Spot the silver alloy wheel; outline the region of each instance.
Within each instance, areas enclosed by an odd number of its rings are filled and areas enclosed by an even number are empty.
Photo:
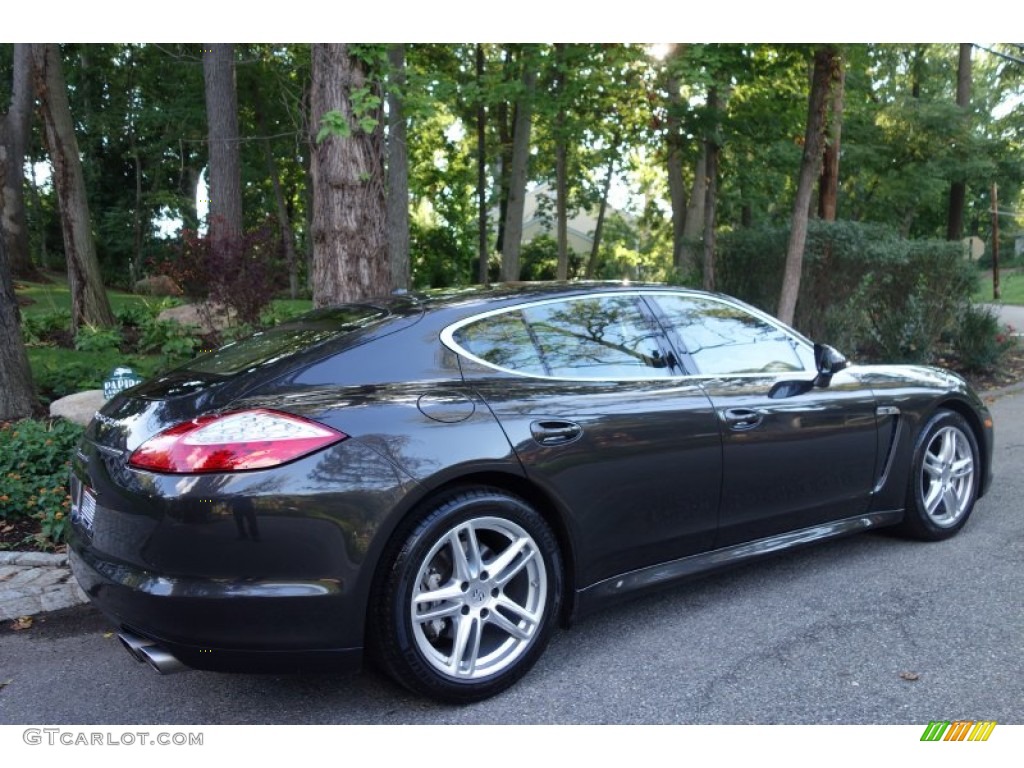
[[[544,558],[533,538],[519,525],[500,517],[479,517],[460,523],[443,534],[425,556],[415,579],[410,606],[413,632],[418,650],[435,670],[453,680],[475,680],[501,672],[515,664],[531,645],[544,619],[548,587]]]
[[[946,426],[936,432],[931,438],[926,448],[921,466],[921,496],[925,510],[932,522],[941,527],[946,528],[953,526],[969,511],[973,499],[975,476],[975,464],[973,451],[968,438],[961,429],[955,426]]]

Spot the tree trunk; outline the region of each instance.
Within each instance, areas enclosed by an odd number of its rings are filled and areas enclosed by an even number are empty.
[[[705,141],[705,164],[707,180],[704,205],[702,271],[702,286],[704,290],[711,291],[715,290],[715,249],[716,245],[715,230],[715,221],[717,205],[717,182],[720,148],[716,135],[718,121],[716,117],[716,127]],[[713,114],[718,114],[722,106],[716,87],[709,88],[708,104]]]
[[[556,242],[557,250],[556,279],[562,281],[568,280],[568,241],[567,218],[568,170],[568,151],[566,135],[565,80],[566,76],[565,43],[555,43],[555,56],[556,78],[554,89],[554,97],[559,105],[554,131],[555,135],[556,173]]]
[[[267,169],[271,181],[275,202],[275,208],[289,279],[289,295],[292,300],[296,299],[298,295],[298,257],[295,246],[294,234],[282,187],[279,169],[274,157],[268,134],[266,119],[258,101],[257,102],[256,113],[258,126],[263,137],[262,141]]]
[[[488,238],[487,192],[486,187],[486,122],[487,114],[483,86],[485,57],[482,43],[476,43],[476,82],[478,90],[476,119],[477,137],[477,191],[478,213],[478,267],[477,274],[479,283],[485,284],[489,281],[488,266],[489,259]]]
[[[688,265],[684,263],[684,253],[683,249],[687,204],[687,198],[683,174],[682,139],[680,115],[684,109],[679,78],[672,69],[672,63],[680,49],[678,45],[672,55],[667,59],[668,73],[666,85],[668,91],[667,132],[667,171],[673,230],[673,264],[677,271],[685,271]]]
[[[210,240],[214,247],[237,238],[242,232],[242,204],[237,100],[233,44],[204,44],[203,65],[208,131],[209,158],[208,185],[210,198],[208,229]]]
[[[831,76],[831,85],[832,97],[829,127],[829,139],[824,149],[822,169],[819,185],[819,197],[818,216],[825,221],[835,221],[837,214],[838,185],[842,126],[844,106],[845,78],[845,65],[843,57],[837,54],[833,61]]]
[[[498,227],[495,250],[504,254],[504,246],[513,151],[513,129],[510,125],[509,116],[509,103],[503,100],[498,103],[495,112],[498,130],[499,146],[498,171],[495,175],[498,193]],[[505,83],[511,82],[513,66],[512,48],[506,48],[503,66]],[[515,110],[513,109],[512,122],[515,123]]]
[[[792,325],[799,292],[810,205],[815,178],[818,176],[822,153],[826,100],[837,50],[835,46],[829,45],[815,50],[804,146],[795,199],[778,313],[779,320]]]
[[[4,239],[13,277],[25,279],[40,279],[40,274],[30,255],[24,196],[25,177],[24,160],[29,131],[29,124],[33,106],[31,45],[15,43],[13,47],[13,73],[10,105],[6,114],[0,117],[0,236]]]
[[[516,102],[515,118],[513,134],[512,161],[509,176],[509,193],[504,232],[501,279],[505,281],[517,281],[520,275],[519,257],[522,241],[524,208],[532,122],[532,109],[537,72],[534,60],[528,51],[524,51],[522,58],[522,90]]]
[[[5,240],[0,237],[0,337],[5,341],[0,346],[0,423],[31,416],[35,403],[33,380],[21,332],[19,315]]]
[[[410,288],[409,176],[405,118],[403,111],[405,80],[405,57],[404,44],[391,45],[388,52],[392,82],[388,95],[389,112],[388,116],[387,219],[388,246],[392,285],[393,289],[406,289]]]
[[[966,182],[962,178],[951,182],[949,198],[947,230],[947,239],[952,241],[961,239],[963,230],[963,221],[966,193]],[[971,57],[973,44],[960,44],[957,77],[956,103],[964,111],[965,115],[969,114],[972,79],[972,64]]]
[[[700,153],[695,165],[693,184],[687,207],[683,229],[681,251],[681,262],[684,271],[696,274],[702,259],[699,243],[704,237],[705,207],[707,196],[708,179],[707,166],[707,155],[704,151]]]
[[[350,95],[354,90],[366,87],[366,79],[361,62],[350,54],[346,44],[313,44],[312,52],[311,128],[314,134],[311,165],[313,188],[313,302],[315,307],[360,300],[390,292],[390,282],[386,230],[384,172],[373,134],[363,131],[353,113]],[[328,134],[318,144],[314,139],[325,113],[339,112],[348,125],[347,136]]]
[[[611,182],[614,174],[615,164],[620,138],[616,135],[613,139],[608,167],[602,190],[597,221],[596,222],[592,245],[585,272],[585,279],[592,279],[596,273],[598,258],[606,213]]]
[[[75,335],[82,324],[109,326],[114,325],[114,318],[103,283],[91,230],[91,221],[81,161],[67,95],[67,89],[61,69],[60,53],[56,44],[33,44],[32,49],[35,83],[44,119],[46,137],[60,209],[72,304],[71,332]]]

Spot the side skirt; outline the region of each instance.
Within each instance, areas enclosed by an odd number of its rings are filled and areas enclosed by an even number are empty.
[[[577,592],[576,619],[623,597],[667,585],[673,582],[735,565],[752,559],[829,539],[893,525],[900,522],[905,514],[903,510],[873,512],[707,552],[701,553],[643,568],[603,580]]]

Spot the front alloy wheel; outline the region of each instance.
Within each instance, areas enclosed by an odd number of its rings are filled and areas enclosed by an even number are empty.
[[[518,680],[540,656],[554,627],[561,597],[561,561],[555,537],[545,520],[523,500],[492,488],[479,488],[459,491],[433,506],[387,560],[393,565],[378,587],[373,625],[375,650],[387,671],[399,682],[416,691],[444,701],[462,703],[479,700],[500,692]]]
[[[953,411],[939,410],[928,422],[922,431],[915,447],[912,472],[903,530],[919,539],[940,540],[954,535],[966,522],[977,498],[978,482],[982,470],[978,445],[973,431],[961,415]]]

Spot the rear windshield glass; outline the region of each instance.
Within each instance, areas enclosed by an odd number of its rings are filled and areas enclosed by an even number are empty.
[[[273,363],[306,350],[321,343],[373,325],[390,314],[385,310],[378,307],[364,305],[346,305],[314,311],[286,324],[261,331],[210,353],[196,358],[183,367],[190,371],[223,376],[229,376],[261,366]]]

